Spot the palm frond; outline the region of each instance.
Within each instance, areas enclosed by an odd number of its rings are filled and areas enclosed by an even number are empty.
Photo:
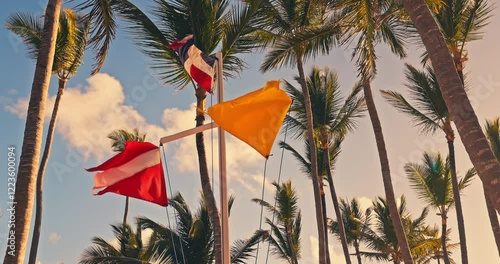
[[[261,241],[266,239],[269,235],[268,231],[262,230],[257,230],[249,239],[243,240],[236,240],[233,244],[231,248],[231,264],[242,264],[247,263],[247,259],[254,257],[253,252],[256,250],[255,245]]]
[[[420,131],[424,133],[433,133],[440,128],[439,124],[422,113],[418,110],[413,107],[404,97],[404,96],[397,92],[393,91],[387,91],[381,90],[382,97],[390,104],[397,109],[402,112],[410,116],[415,124],[415,126],[419,127]]]
[[[38,50],[40,49],[43,29],[43,19],[28,13],[17,13],[8,17],[5,23],[5,28],[21,38],[26,46],[29,58],[36,59],[38,55]]]
[[[126,131],[128,130],[122,129],[116,130],[109,133],[107,137],[111,140],[113,151],[118,152],[122,152],[124,149],[127,141],[135,141],[144,142],[147,133],[141,134],[137,128],[134,128],[132,132]]]
[[[90,32],[89,46],[92,48],[95,53],[94,58],[95,61],[93,65],[92,74],[98,73],[101,69],[107,56],[109,48],[116,35],[117,25],[114,10],[114,5],[121,1],[115,0],[86,0],[76,7],[77,11],[89,10],[85,18],[86,19],[92,21],[92,26]]]
[[[500,162],[500,118],[496,118],[490,121],[487,120],[485,126],[485,131],[491,148],[494,154]]]
[[[470,185],[472,181],[477,174],[475,168],[472,168],[467,171],[462,179],[460,179],[459,184],[459,190],[461,190],[461,191]]]

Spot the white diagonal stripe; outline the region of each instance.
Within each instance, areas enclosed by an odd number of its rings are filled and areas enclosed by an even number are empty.
[[[160,163],[160,153],[158,148],[156,148],[140,155],[128,162],[120,166],[109,169],[102,172],[98,172],[94,177],[94,189],[106,187],[125,179],[134,175],[148,168]]]

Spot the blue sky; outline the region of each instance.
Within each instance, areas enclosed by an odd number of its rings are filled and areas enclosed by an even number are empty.
[[[92,175],[83,169],[98,164],[112,155],[109,141],[104,138],[112,130],[122,128],[130,129],[137,127],[148,134],[148,140],[156,144],[160,137],[195,126],[192,104],[195,100],[192,86],[178,92],[173,86],[162,85],[148,66],[148,59],[138,51],[124,31],[119,31],[101,74],[89,79],[92,57],[89,51],[78,74],[68,82],[61,109],[51,157],[46,171],[44,219],[38,257],[41,263],[76,263],[93,236],[100,236],[111,241],[112,235],[109,224],[121,221],[125,198],[112,194],[96,197],[91,196]],[[424,206],[410,189],[402,168],[406,162],[418,160],[424,150],[436,150],[446,154],[444,135],[426,136],[418,134],[407,118],[401,115],[381,100],[377,89],[403,90],[403,62],[417,64],[421,50],[410,45],[408,60],[401,61],[390,54],[387,48],[381,46],[379,50],[378,75],[373,84],[375,98],[385,133],[396,194],[406,194],[411,211],[416,216]],[[0,99],[0,122],[2,129],[0,140],[1,154],[0,169],[5,172],[7,161],[7,146],[16,146],[19,157],[25,121],[24,101],[29,95],[33,78],[34,62],[27,58],[22,43],[2,27],[0,31],[0,52],[2,60]],[[374,139],[368,117],[361,120],[355,133],[348,136],[334,172],[337,191],[340,197],[358,197],[368,206],[369,200],[384,194]],[[249,147],[228,136],[229,191],[237,197],[230,222],[231,239],[247,238],[258,226],[260,208],[249,200],[260,196],[264,160]],[[471,89],[470,96],[481,122],[500,115],[500,78],[498,72],[500,36],[493,29],[500,27],[500,19],[496,9],[491,23],[485,30],[486,38],[468,46],[469,60],[466,65]],[[466,191],[463,199],[470,263],[500,263],[496,250],[484,203],[481,182],[477,178]],[[193,208],[197,205],[200,188],[193,137],[165,147],[173,190],[181,192]],[[316,263],[314,256],[315,225],[311,186],[290,155],[285,154],[283,179],[291,179],[298,190],[300,206],[303,212],[302,263]],[[225,82],[226,98],[231,99],[263,86],[267,80],[276,79],[292,80],[297,70],[287,68],[263,74],[258,71],[263,54],[256,53],[244,56],[249,66],[238,78]],[[349,92],[356,79],[355,67],[350,60],[350,49],[333,49],[329,55],[316,58],[314,64],[320,67],[328,66],[336,70],[345,94]],[[159,206],[132,199],[129,218],[143,215],[167,225],[165,210]],[[9,15],[15,12],[42,12],[46,2],[20,2],[4,4],[0,12],[0,21],[4,22]],[[275,146],[267,170],[266,200],[272,196],[269,182],[276,181],[281,150]],[[3,216],[0,220],[0,249],[3,257],[7,227],[6,218],[6,186],[0,189],[0,208]],[[459,175],[471,166],[466,154],[457,137],[457,163]],[[334,238],[330,237],[335,263],[343,263],[340,246]],[[50,114],[57,83],[56,79],[52,78],[46,112]],[[458,242],[454,211],[449,216],[453,230],[452,241]],[[206,132],[206,142],[209,152],[213,141],[210,132]],[[432,212],[427,220],[438,225],[440,219]],[[458,261],[460,254],[457,249],[452,256]],[[333,207],[329,204],[328,216],[333,216]],[[305,68],[308,72],[313,62],[308,62]],[[303,144],[291,142],[301,150]]]

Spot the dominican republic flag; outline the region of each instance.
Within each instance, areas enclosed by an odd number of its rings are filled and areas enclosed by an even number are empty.
[[[161,206],[167,206],[168,204],[164,175],[161,160],[159,148],[151,143],[147,142],[127,141],[124,151],[116,155],[97,167],[86,169],[90,172],[100,171],[94,177],[94,186],[92,190],[93,195],[101,195],[110,192],[143,200],[155,203]]]
[[[203,53],[194,45],[194,39],[193,35],[189,35],[179,41],[175,41],[168,46],[177,52],[184,67],[193,80],[209,93],[213,93],[212,88],[214,72],[214,68],[215,60],[214,58]]]

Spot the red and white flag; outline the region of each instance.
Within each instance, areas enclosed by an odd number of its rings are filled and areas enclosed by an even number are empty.
[[[102,164],[94,168],[86,169],[90,172],[100,171],[94,177],[94,186],[92,190],[93,195],[101,195],[105,193],[110,192],[151,202],[163,206],[167,206],[168,202],[166,192],[165,180],[161,160],[159,148],[151,143],[147,142],[127,141],[124,151],[111,158]]]
[[[213,93],[212,85],[213,87],[214,69],[215,59],[210,56],[205,54],[194,45],[194,39],[193,35],[189,35],[184,38],[180,40],[175,41],[168,46],[176,51],[187,72],[192,78],[198,84],[209,93]]]

